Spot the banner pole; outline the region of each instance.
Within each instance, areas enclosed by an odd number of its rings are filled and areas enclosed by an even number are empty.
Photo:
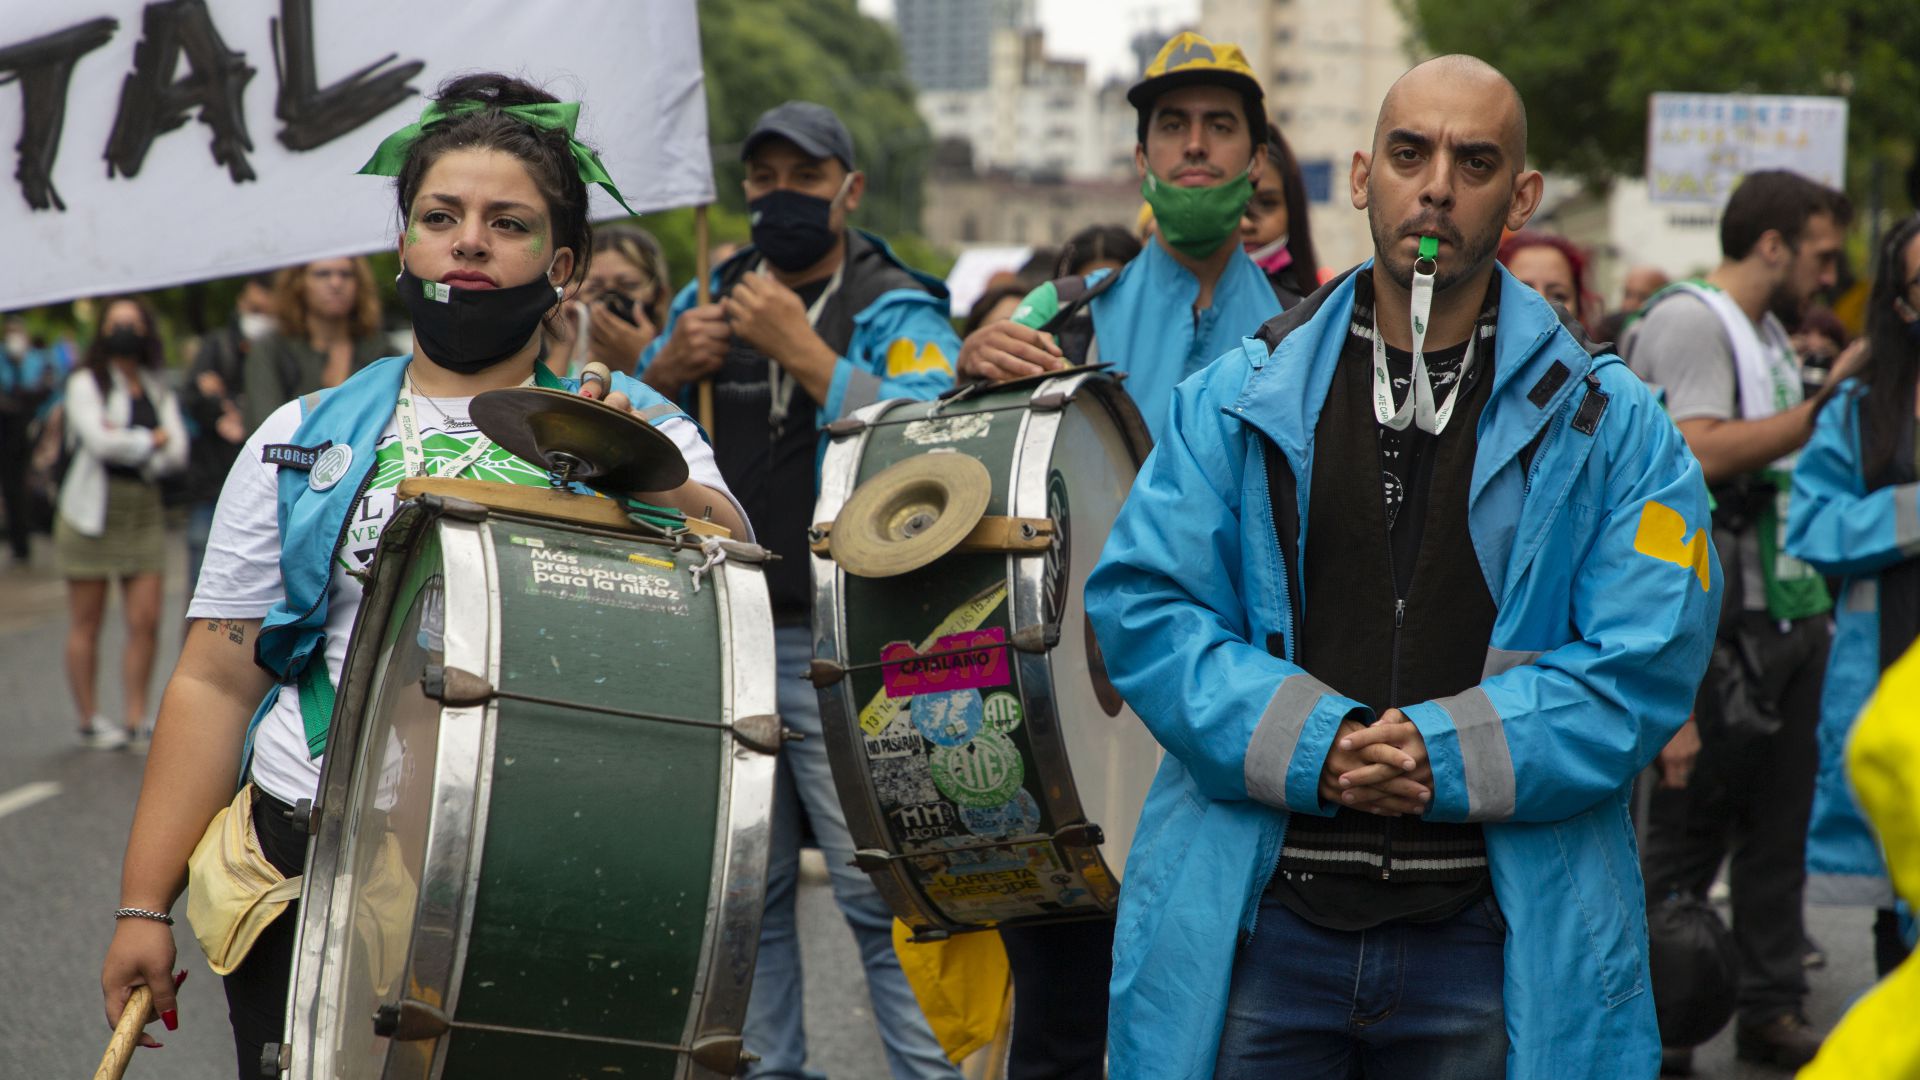
[[[704,204],[694,208],[694,233],[696,276],[696,294],[698,303],[703,306],[711,302],[708,207]],[[696,409],[698,422],[711,439],[714,425],[714,402],[712,378],[702,378],[696,387]]]

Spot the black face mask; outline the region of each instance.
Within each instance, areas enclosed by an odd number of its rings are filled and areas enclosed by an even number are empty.
[[[790,272],[798,272],[818,264],[833,248],[837,235],[830,224],[833,201],[789,189],[778,189],[748,203],[752,241],[756,249],[776,268]]]
[[[101,339],[102,348],[107,355],[122,357],[135,360],[144,360],[148,354],[148,345],[146,336],[135,330],[124,326],[116,326],[108,330]]]
[[[464,289],[421,280],[403,267],[397,283],[399,295],[412,320],[414,332],[427,356],[440,366],[461,375],[473,375],[504,361],[524,347],[538,329],[542,316],[558,302],[559,290],[544,277],[520,286],[492,289]]]

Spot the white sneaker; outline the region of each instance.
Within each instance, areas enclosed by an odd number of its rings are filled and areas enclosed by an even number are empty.
[[[107,750],[120,748],[129,741],[124,728],[104,718],[96,716],[89,724],[81,729],[80,738],[83,745],[89,748]]]
[[[128,751],[137,754],[145,754],[150,748],[153,730],[151,726],[143,726],[128,734],[125,747]]]

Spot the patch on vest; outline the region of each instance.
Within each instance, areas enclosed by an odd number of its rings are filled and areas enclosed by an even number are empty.
[[[1544,409],[1570,375],[1569,369],[1562,362],[1556,361],[1528,393],[1528,399],[1535,407]]]
[[[265,464],[305,471],[312,470],[322,453],[332,446],[333,442],[329,441],[314,447],[305,447],[294,444],[270,444],[262,447],[261,460]]]
[[[1588,391],[1572,421],[1573,428],[1590,437],[1596,432],[1598,425],[1609,403],[1609,395],[1600,390],[1600,384],[1597,377],[1588,375]]]

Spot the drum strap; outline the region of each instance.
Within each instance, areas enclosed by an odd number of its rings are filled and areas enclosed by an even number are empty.
[[[310,757],[318,757],[324,752],[335,701],[335,690],[323,655],[308,663],[298,680],[298,697],[303,725]]]

